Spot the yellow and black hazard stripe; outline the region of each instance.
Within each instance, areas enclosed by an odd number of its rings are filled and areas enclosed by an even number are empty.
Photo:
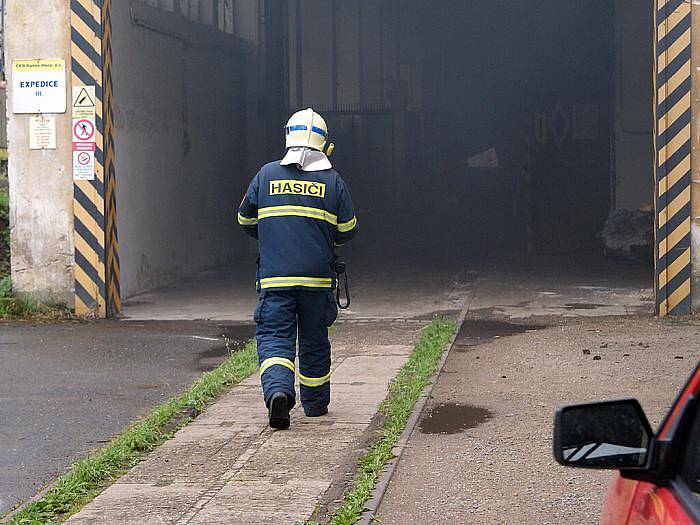
[[[691,90],[691,3],[683,0],[656,0],[655,75],[655,185],[656,231],[655,264],[656,306],[658,315],[685,315],[691,313]]]
[[[119,266],[117,253],[114,190],[114,155],[111,104],[111,25],[110,0],[71,0],[71,66],[73,86],[94,86],[96,97],[95,103],[96,143],[94,180],[74,180],[75,300],[75,312],[81,315],[90,314],[101,317],[107,316],[108,300],[110,312],[119,311]],[[105,181],[105,167],[109,176]],[[106,255],[109,262],[109,269],[106,264]]]
[[[107,311],[108,315],[115,315],[121,312],[120,289],[120,271],[119,246],[117,230],[115,162],[113,104],[112,59],[112,41],[111,0],[102,0],[102,25],[103,35],[102,39],[103,51],[103,74],[104,98],[103,102],[104,124],[104,162],[105,184],[106,248],[106,277]]]

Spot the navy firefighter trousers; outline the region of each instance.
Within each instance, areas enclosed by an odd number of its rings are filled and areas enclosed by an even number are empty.
[[[260,368],[261,380],[266,406],[275,392],[284,392],[288,396],[290,410],[296,401],[294,382],[296,348],[298,339],[301,402],[307,417],[323,414],[330,401],[331,347],[328,336],[328,329],[334,322],[338,313],[335,298],[331,290],[306,290],[298,288],[284,291],[261,291],[259,301],[254,313],[254,319],[257,325],[256,336]]]

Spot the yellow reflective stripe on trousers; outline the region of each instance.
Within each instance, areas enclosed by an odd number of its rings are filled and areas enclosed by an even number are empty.
[[[299,372],[300,383],[305,386],[310,387],[318,387],[323,385],[329,382],[331,377],[331,373],[330,372],[324,376],[316,378],[308,377],[303,375]]]
[[[239,213],[238,214],[238,223],[244,226],[248,226],[255,225],[259,222],[257,218],[249,218],[245,217]]]
[[[280,287],[297,287],[332,288],[332,278],[299,277],[293,276],[288,276],[286,277],[272,277],[260,279],[260,289],[266,289]]]
[[[295,369],[294,363],[288,359],[279,357],[273,357],[264,360],[260,366],[260,376],[262,376],[265,371],[272,366],[276,365],[280,365],[285,367],[289,369],[294,373]]]
[[[342,223],[338,223],[337,228],[339,232],[344,233],[350,231],[356,227],[357,221],[356,217],[353,217],[350,221]]]
[[[258,209],[258,218],[261,220],[266,218],[292,216],[296,216],[316,219],[325,221],[335,226],[337,225],[337,216],[323,209],[310,207],[298,206],[276,206],[272,207],[266,207]]]

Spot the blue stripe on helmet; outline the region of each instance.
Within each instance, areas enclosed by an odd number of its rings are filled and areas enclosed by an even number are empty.
[[[305,125],[296,125],[292,126],[289,126],[285,128],[287,133],[291,132],[292,131],[297,131],[306,130],[309,128]]]
[[[309,129],[306,125],[296,125],[292,126],[288,126],[284,128],[287,134],[293,131],[301,131]],[[327,136],[327,132],[321,128],[313,126],[312,131],[326,138]]]

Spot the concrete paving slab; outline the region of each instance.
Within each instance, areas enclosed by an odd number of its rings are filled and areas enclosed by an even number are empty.
[[[307,419],[299,405],[292,411],[292,427],[286,431],[273,431],[267,427],[267,419],[257,375],[230,391],[198,418],[105,491],[79,513],[67,521],[68,524],[140,524],[149,523],[206,524],[283,524],[302,523],[309,518],[330,488],[340,486],[355,469],[355,462],[364,450],[375,414],[386,395],[390,381],[409,357],[412,345],[354,344],[335,347],[331,406],[329,416]],[[420,334],[413,325],[398,326],[390,324],[388,329],[394,331],[398,340],[416,342]],[[359,340],[364,330],[362,326],[340,325],[332,339]],[[381,331],[381,323],[373,329]]]
[[[271,481],[233,481],[228,484],[213,498],[207,502],[206,506],[190,519],[186,521],[180,520],[176,524],[207,525],[236,524],[261,525],[303,524],[305,516],[309,516],[314,512],[319,495],[326,491],[331,484],[331,480],[319,480],[295,479],[280,485]]]
[[[190,483],[173,483],[163,482],[163,486],[156,486],[152,484],[129,484],[119,483],[110,487],[110,498],[99,497],[86,507],[78,514],[72,517],[68,522],[74,525],[94,525],[98,524],[123,525],[167,525],[175,523],[180,515],[184,513],[190,506],[192,502],[197,500],[204,490],[202,484]]]
[[[132,469],[127,475],[120,479],[120,483],[136,484],[189,483],[206,484],[212,482],[230,470],[230,458],[243,452],[250,442],[251,434],[237,433],[228,439],[219,437],[204,439],[197,442],[186,441],[174,440],[165,443],[149,457],[149,461],[143,462]]]
[[[357,442],[366,428],[366,424],[349,424],[336,422],[326,425],[327,421],[322,421],[300,425],[296,422],[292,437],[281,432],[274,432],[256,452],[248,463],[232,478],[239,481],[252,480],[272,480],[278,483],[286,483],[294,479],[317,480],[333,480],[338,458],[346,448]]]
[[[401,354],[385,355],[369,355],[348,357],[341,365],[337,367],[333,373],[333,379],[339,384],[361,381],[367,384],[378,383],[383,384],[387,384],[389,379],[394,377],[405,361],[411,350],[410,347],[405,347],[405,351]],[[373,347],[375,351],[382,347]]]

